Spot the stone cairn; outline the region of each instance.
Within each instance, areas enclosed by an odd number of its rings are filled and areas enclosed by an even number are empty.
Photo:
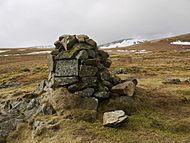
[[[112,61],[108,59],[110,55],[104,51],[98,49],[96,42],[85,35],[64,35],[59,37],[59,39],[54,44],[56,47],[51,53],[48,58],[49,62],[49,85],[51,88],[66,87],[68,91],[74,94],[80,95],[82,97],[91,97],[99,99],[105,99],[110,97],[111,90],[113,86],[119,84],[121,81],[121,79],[111,74],[108,69],[111,65]]]

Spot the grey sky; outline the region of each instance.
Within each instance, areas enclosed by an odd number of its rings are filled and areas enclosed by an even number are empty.
[[[0,0],[0,47],[18,47],[22,46],[45,45],[52,44],[60,34],[76,34],[83,33],[88,35],[95,39],[100,44],[115,40],[134,37],[137,38],[156,38],[160,36],[164,37],[165,36],[190,32],[190,0]]]

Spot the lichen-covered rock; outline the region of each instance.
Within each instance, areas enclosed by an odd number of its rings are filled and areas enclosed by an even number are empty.
[[[95,76],[98,70],[98,68],[93,66],[81,65],[79,71],[79,76],[82,77],[90,77]]]
[[[90,45],[96,48],[97,46],[97,44],[94,40],[90,39],[86,39],[85,41]]]
[[[87,83],[79,82],[80,83],[73,84],[68,86],[67,88],[71,93],[75,93],[74,92],[82,90],[87,87]]]
[[[112,87],[111,91],[115,93],[122,94],[120,95],[133,96],[134,95],[136,86],[135,85],[132,81],[127,81],[125,82]]]
[[[87,88],[81,91],[80,91],[73,93],[82,97],[91,97],[92,96],[94,92],[94,88]]]
[[[76,57],[76,59],[83,60],[89,59],[88,58],[88,54],[86,50],[81,50]]]
[[[34,92],[34,94],[40,95],[41,94],[44,92],[45,92],[46,85],[47,87],[48,85],[48,81],[47,80],[43,80],[38,86]]]
[[[84,43],[78,43],[74,45],[72,50],[70,51],[75,50],[79,50],[77,51],[84,50],[93,50],[96,48],[90,45],[88,45]]]
[[[73,35],[66,35],[68,36],[64,36],[62,40],[59,42],[62,44],[66,51],[71,49],[74,45],[75,44],[77,43],[77,40],[75,36]]]
[[[56,61],[55,68],[55,76],[65,76],[63,77],[68,76],[78,76],[79,72],[78,74],[79,70],[78,72],[78,60],[73,59],[71,60],[60,60]]]
[[[83,43],[88,39],[90,38],[86,35],[76,35],[76,38],[80,44],[82,41]]]
[[[20,121],[16,119],[13,115],[8,115],[8,114],[6,115],[1,115],[0,118],[0,140],[3,141],[3,140],[6,141],[6,138],[9,134],[10,133],[15,130],[17,125],[19,122]]]
[[[101,71],[100,74],[99,72],[101,80],[110,81],[111,79],[111,75],[109,71],[107,70],[103,70],[105,71]]]
[[[109,56],[110,55],[106,52],[102,50],[98,50],[98,53],[102,60],[106,60]]]
[[[109,88],[112,88],[113,86],[113,84],[108,81],[102,81],[105,86]]]
[[[41,112],[45,115],[52,115],[56,113],[56,112],[52,105],[50,104],[43,104],[41,108]]]
[[[122,80],[118,77],[116,75],[112,75],[111,77],[111,81],[110,82],[114,85],[116,85],[122,82]]]
[[[71,59],[75,57],[77,55],[78,51],[77,49],[72,49],[74,50],[62,51],[55,56],[55,60],[60,60],[67,59]]]
[[[184,82],[190,84],[190,78],[189,78],[184,81]]]
[[[103,125],[106,126],[113,127],[125,121],[128,117],[123,110],[115,110],[117,111],[105,112],[103,115]]]
[[[54,70],[54,62],[53,55],[49,54],[48,57],[48,66],[49,72],[55,71]]]
[[[164,82],[162,83],[167,84],[177,84],[181,83],[181,80],[177,78],[166,78]]]
[[[112,61],[108,59],[102,62],[103,64],[106,68],[110,68],[110,67],[112,63]]]
[[[79,81],[78,77],[54,77],[54,81],[53,85],[54,87],[59,86],[64,86],[76,83]]]
[[[95,58],[96,56],[96,54],[94,50],[89,50],[91,49],[87,50],[89,58]]]
[[[50,102],[53,107],[59,115],[68,110],[79,109],[91,110],[95,110],[96,112],[98,105],[98,100],[94,98],[84,98],[78,95],[72,94],[65,88],[58,88],[56,89],[51,91],[48,95]]]
[[[81,79],[83,83],[86,83],[87,85],[87,87],[93,87],[97,86],[97,79],[98,81],[97,77],[82,77],[82,79]]]
[[[55,45],[58,50],[62,45],[60,41],[57,41],[53,44]]]
[[[87,65],[89,65],[97,67],[100,63],[100,59],[96,58],[92,59],[84,60],[82,63],[82,64]]]
[[[95,97],[99,99],[105,99],[110,97],[110,93],[105,91],[100,91],[102,92],[98,92],[94,94]]]

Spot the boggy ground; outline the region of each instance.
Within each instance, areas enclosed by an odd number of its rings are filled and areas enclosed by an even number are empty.
[[[90,123],[83,121],[77,121],[74,119],[68,119],[57,116],[42,116],[36,117],[40,120],[47,120],[49,123],[42,128],[37,134],[30,128],[29,123],[24,123],[18,126],[17,130],[8,137],[8,142],[13,143],[29,143],[38,142],[45,143],[49,142],[54,143],[81,143],[88,142],[95,143],[99,142],[104,143],[128,143],[154,143],[158,142],[165,143],[179,142],[186,143],[190,142],[190,85],[186,84],[175,85],[173,84],[163,84],[162,82],[165,77],[176,77],[184,79],[190,77],[190,51],[188,50],[190,46],[172,46],[165,41],[162,40],[151,43],[147,43],[136,46],[131,46],[130,49],[144,49],[151,52],[142,54],[110,52],[110,58],[113,62],[111,69],[112,70],[119,67],[138,69],[125,74],[120,74],[119,76],[124,79],[128,77],[136,77],[139,82],[136,94],[139,98],[141,105],[136,105],[136,110],[132,113],[127,122],[116,128],[111,128],[103,127],[100,120],[94,123]],[[0,95],[1,100],[8,98],[14,98],[20,96],[24,93],[34,90],[38,83],[43,79],[47,79],[47,55],[29,55],[25,56],[0,57],[0,83],[15,82],[20,83],[6,88],[0,88]]]

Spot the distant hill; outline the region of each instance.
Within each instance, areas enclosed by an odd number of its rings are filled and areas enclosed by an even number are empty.
[[[178,35],[174,36],[165,38],[154,40],[151,41],[162,42],[170,42],[179,41],[186,42],[190,42],[190,33],[186,34]]]
[[[154,51],[169,51],[173,50],[178,51],[189,51],[190,47],[190,33],[188,34],[186,34],[174,36],[160,39],[156,39],[154,40],[140,42],[137,44],[128,45],[116,48],[111,48],[109,49],[116,50],[137,50]]]

